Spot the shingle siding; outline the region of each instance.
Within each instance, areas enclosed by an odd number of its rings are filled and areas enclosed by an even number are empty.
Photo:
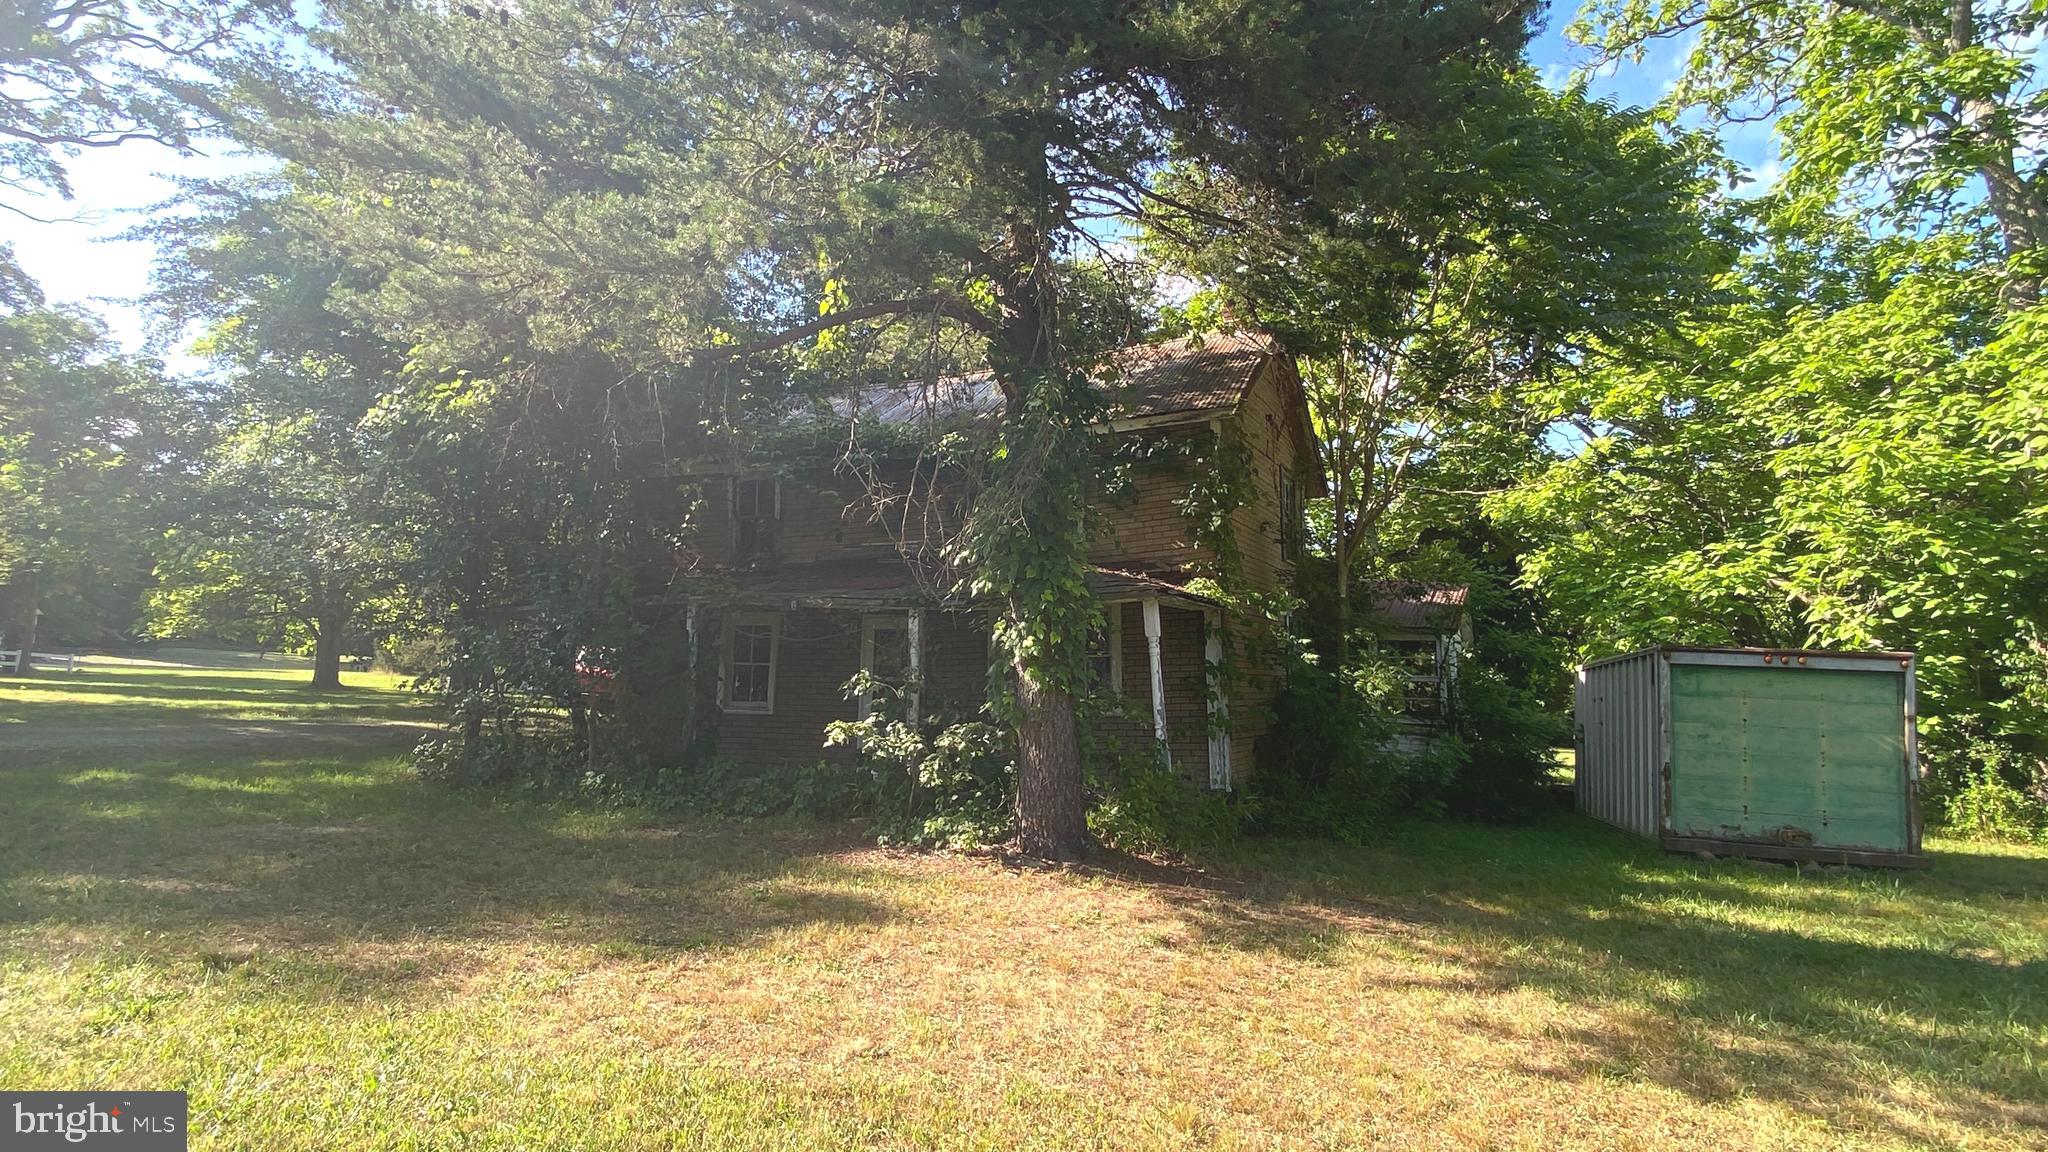
[[[1294,565],[1284,555],[1282,536],[1284,530],[1280,478],[1283,471],[1293,476],[1297,484],[1306,482],[1289,407],[1288,393],[1281,377],[1285,368],[1275,360],[1248,392],[1234,423],[1250,452],[1254,478],[1252,499],[1233,514],[1233,528],[1243,565],[1242,577],[1250,587],[1271,593],[1291,585]]]

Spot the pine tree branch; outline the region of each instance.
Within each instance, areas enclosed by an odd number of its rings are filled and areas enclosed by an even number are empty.
[[[998,322],[962,298],[950,295],[936,294],[926,296],[879,302],[831,312],[813,321],[793,327],[770,337],[744,344],[714,346],[692,350],[687,354],[692,363],[734,359],[777,349],[826,331],[878,317],[917,314],[931,314],[955,320],[986,335],[994,335],[998,329]]]

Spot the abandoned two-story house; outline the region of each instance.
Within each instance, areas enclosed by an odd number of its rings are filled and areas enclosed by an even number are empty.
[[[1325,487],[1294,360],[1263,336],[1224,334],[1126,348],[1103,359],[1095,376],[1109,415],[1095,429],[1105,450],[1138,443],[1196,451],[1152,455],[1203,462],[1195,470],[1138,467],[1127,484],[1097,500],[1089,582],[1108,623],[1092,648],[1096,692],[1113,695],[1123,707],[1098,710],[1115,736],[1148,742],[1190,783],[1227,790],[1250,773],[1278,677],[1277,659],[1258,642],[1262,622],[1205,593],[1197,575],[1218,570],[1218,546],[1187,515],[1192,484],[1212,483],[1225,444],[1238,482],[1228,519],[1233,589],[1272,594],[1289,588],[1302,534],[1303,501]],[[960,516],[959,499],[914,493],[882,506],[851,476],[840,442],[821,442],[814,461],[781,457],[772,466],[743,459],[704,486],[707,511],[686,580],[716,610],[692,646],[717,663],[715,755],[741,763],[809,762],[853,754],[823,745],[827,723],[863,717],[874,700],[847,697],[844,687],[857,671],[916,686],[901,702],[906,711],[980,702],[989,684],[991,611],[924,575],[932,520]],[[858,430],[955,426],[996,419],[1002,396],[990,376],[970,375],[864,392],[832,402],[824,416]]]

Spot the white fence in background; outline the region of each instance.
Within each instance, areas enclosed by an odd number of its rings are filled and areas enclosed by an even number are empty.
[[[64,672],[74,672],[77,667],[77,658],[75,654],[31,652],[28,657],[33,666],[52,668],[61,667]],[[0,668],[18,674],[21,670],[22,654],[21,650],[0,650]]]

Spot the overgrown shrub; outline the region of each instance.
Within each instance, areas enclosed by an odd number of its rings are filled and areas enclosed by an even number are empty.
[[[1306,658],[1293,661],[1274,703],[1273,722],[1258,746],[1259,771],[1252,778],[1247,806],[1250,825],[1261,832],[1330,837],[1353,844],[1369,840],[1418,795],[1432,792],[1441,765],[1404,756],[1389,747],[1395,729],[1387,709],[1340,682],[1337,676]]]
[[[1929,822],[1951,834],[1967,838],[2015,841],[2048,840],[2048,768],[2019,755],[2007,741],[1990,739],[1968,727],[1946,730],[1934,725],[1924,751],[1929,771],[1926,790]]]
[[[411,752],[412,769],[424,779],[457,786],[488,785],[530,789],[548,793],[570,785],[588,770],[588,758],[565,731],[519,731],[487,725],[467,749],[458,737],[435,736],[422,739]]]
[[[1448,750],[1454,760],[1442,797],[1447,811],[1484,820],[1501,821],[1525,818],[1539,808],[1552,765],[1552,750],[1569,738],[1566,717],[1545,708],[1541,700],[1480,660],[1468,658],[1459,670],[1450,713],[1451,744]]]
[[[636,792],[629,785],[621,795],[650,806],[722,815],[743,819],[760,819],[786,816],[804,819],[832,819],[846,816],[859,806],[863,780],[857,768],[821,761],[746,766],[727,759],[709,758],[697,764],[668,764],[654,773],[650,785]],[[621,778],[629,782],[639,777],[629,774]]]
[[[860,773],[856,813],[868,819],[881,842],[961,848],[981,847],[1004,839],[1012,828],[1015,770],[1012,744],[1003,728],[976,719],[954,720],[942,714],[922,718],[914,725],[903,720],[903,689],[860,674],[846,686],[849,698],[865,691],[877,704],[865,720],[833,722],[826,727],[826,743],[856,749]]]
[[[1092,833],[1105,846],[1129,853],[1183,855],[1221,847],[1237,837],[1242,815],[1228,793],[1192,786],[1168,767],[1149,744],[1140,747],[1114,737],[1091,740],[1085,754],[1090,802],[1087,822]]]

